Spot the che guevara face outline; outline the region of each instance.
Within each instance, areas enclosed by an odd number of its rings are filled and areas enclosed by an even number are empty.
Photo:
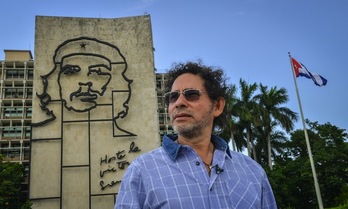
[[[112,70],[110,61],[103,57],[92,55],[73,55],[62,58],[58,76],[58,83],[60,90],[60,96],[66,109],[78,112],[86,112],[96,107],[98,103],[98,98],[103,96],[112,77],[110,71]]]
[[[69,39],[60,44],[56,49],[53,58],[54,68],[46,74],[40,76],[43,84],[42,91],[35,94],[39,98],[40,104],[40,108],[45,112],[46,118],[41,121],[32,123],[33,126],[40,126],[55,120],[57,118],[50,104],[57,102],[62,102],[63,107],[69,111],[82,112],[87,112],[100,105],[114,105],[113,98],[116,93],[124,94],[128,92],[128,96],[122,98],[123,101],[117,100],[119,107],[113,115],[113,119],[115,124],[117,119],[125,117],[128,113],[128,106],[131,96],[131,83],[134,81],[126,77],[126,73],[128,66],[126,59],[117,46],[107,42],[90,37],[76,37],[78,38]],[[117,83],[111,82],[115,79]],[[56,87],[58,91],[54,92]],[[112,76],[120,76],[116,78]],[[82,74],[82,79],[79,78]]]

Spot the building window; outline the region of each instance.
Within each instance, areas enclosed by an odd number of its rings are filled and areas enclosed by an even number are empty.
[[[33,80],[33,70],[28,70],[28,78],[26,79],[30,80]]]
[[[21,138],[22,132],[21,127],[3,127],[2,136],[2,138],[13,138],[11,139]]]
[[[31,99],[33,94],[33,89],[31,88],[26,88],[26,97],[24,98],[29,99]]]
[[[12,88],[6,88],[5,91],[5,98],[23,98],[23,93],[24,95],[23,88],[16,88],[10,87]]]
[[[24,79],[24,70],[6,70],[6,79]]]
[[[24,129],[25,133],[25,138],[29,139],[30,138],[30,134],[31,130],[30,125],[29,127],[25,127]]]
[[[4,114],[4,118],[22,118],[23,112],[23,107],[4,107],[3,110]]]
[[[26,108],[25,117],[27,118],[31,118],[32,116],[32,107],[28,107]]]

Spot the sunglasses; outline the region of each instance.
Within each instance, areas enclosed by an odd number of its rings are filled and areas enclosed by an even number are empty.
[[[194,89],[186,89],[181,92],[179,91],[174,91],[165,93],[163,96],[165,100],[165,104],[168,105],[171,103],[172,103],[176,102],[180,95],[181,94],[183,94],[186,100],[191,102],[199,100],[200,97],[204,92],[200,90]]]

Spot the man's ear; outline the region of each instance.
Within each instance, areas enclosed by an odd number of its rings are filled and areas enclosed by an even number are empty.
[[[225,105],[225,99],[223,97],[219,97],[214,103],[214,116],[217,117],[223,112]]]

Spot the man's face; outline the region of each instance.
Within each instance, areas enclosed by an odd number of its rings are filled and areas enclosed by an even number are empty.
[[[209,97],[205,91],[203,79],[199,76],[187,73],[180,75],[174,82],[171,91],[178,91],[182,92],[188,89],[196,89],[201,91],[199,98],[191,101],[187,100],[183,94],[180,94],[176,101],[174,103],[173,101],[169,103],[169,113],[174,130],[180,135],[190,138],[197,136],[205,132],[210,131],[211,133],[214,118],[218,115],[215,110],[215,106],[213,101]]]
[[[94,56],[90,56],[74,55],[74,56],[63,58],[58,79],[58,83],[60,87],[60,95],[66,108],[72,110],[80,112],[84,112],[92,109],[97,106],[97,101],[98,97],[103,96],[107,86],[110,81],[111,77],[110,70],[111,72],[111,66],[109,61],[100,57]]]

